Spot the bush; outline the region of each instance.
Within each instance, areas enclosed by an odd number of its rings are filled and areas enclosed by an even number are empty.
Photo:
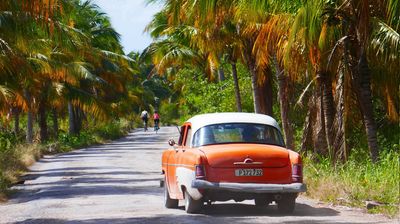
[[[305,158],[305,181],[308,186],[308,190],[307,195],[316,198],[334,203],[362,207],[368,199],[384,204],[371,212],[382,212],[393,216],[398,213],[400,194],[399,196],[400,176],[400,167],[399,163],[400,153],[395,151],[382,153],[380,163],[374,164],[368,160],[365,156],[363,162],[360,162],[361,159],[359,155],[351,157],[347,163],[337,165],[333,167],[328,159],[323,159],[318,163],[314,162],[309,158]]]
[[[126,134],[129,128],[129,123],[127,122],[124,123],[125,125],[122,124],[121,121],[113,121],[113,122],[101,125],[96,127],[95,134],[98,135],[100,138],[105,139],[111,139],[111,140],[119,138]]]
[[[179,113],[177,104],[171,103],[167,102],[169,101],[165,101],[161,103],[160,110],[162,122],[164,125],[177,124],[180,116]]]
[[[0,190],[3,191],[7,188],[9,184],[9,180],[7,180],[4,174],[3,170],[0,170]]]
[[[19,175],[26,171],[26,168],[31,165],[41,157],[41,153],[44,148],[43,146],[35,144],[31,144],[27,145],[18,145],[11,149],[2,151],[0,153],[0,201],[5,200],[5,193],[7,192],[7,188],[13,183],[15,183],[18,179]]]
[[[3,151],[8,150],[15,146],[17,144],[18,140],[15,134],[11,132],[7,132],[7,131],[5,132],[0,132],[0,151]]]
[[[122,119],[118,121],[112,121],[108,123],[100,123],[95,125],[89,129],[85,130],[86,131],[81,131],[79,135],[71,135],[67,133],[61,133],[58,140],[61,148],[64,151],[75,148],[85,147],[90,145],[104,142],[106,140],[111,140],[119,138],[123,136],[127,133],[131,126],[130,121]]]
[[[59,141],[61,145],[61,148],[77,148],[87,146],[91,144],[95,143],[95,140],[91,134],[87,132],[83,131],[78,135],[71,135],[67,133],[63,133],[59,135]]]

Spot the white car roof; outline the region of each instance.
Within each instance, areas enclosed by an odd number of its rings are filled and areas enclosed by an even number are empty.
[[[280,128],[276,120],[269,116],[268,115],[251,113],[228,112],[226,113],[214,113],[197,115],[191,118],[187,122],[191,122],[192,136],[199,129],[205,126],[214,124],[231,123],[248,123],[263,124],[272,126],[280,130]]]

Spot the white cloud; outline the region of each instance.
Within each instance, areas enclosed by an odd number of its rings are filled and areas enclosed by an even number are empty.
[[[124,50],[127,54],[131,51],[141,51],[145,48],[151,43],[151,39],[148,34],[142,33],[148,23],[150,22],[154,14],[161,9],[161,5],[148,5],[142,0],[94,0],[93,3],[97,4],[111,19],[113,26],[121,35],[121,42],[124,47]]]

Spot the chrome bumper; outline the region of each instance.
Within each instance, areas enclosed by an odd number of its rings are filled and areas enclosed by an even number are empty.
[[[203,189],[219,190],[223,190],[237,192],[260,193],[295,193],[306,192],[306,185],[302,183],[282,184],[267,184],[245,183],[220,183],[210,182],[203,180],[192,180],[192,188]]]

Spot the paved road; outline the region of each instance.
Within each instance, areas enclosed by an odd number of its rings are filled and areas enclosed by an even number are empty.
[[[203,214],[195,215],[187,215],[183,209],[165,209],[162,204],[163,198],[162,190],[159,186],[160,172],[160,157],[162,150],[168,147],[166,143],[169,138],[177,135],[176,128],[164,128],[159,133],[136,131],[131,133],[126,137],[108,144],[92,147],[54,156],[47,156],[30,168],[30,172],[24,184],[15,187],[19,192],[6,204],[0,205],[0,223],[137,223],[208,223],[212,224],[227,223],[310,223],[314,224],[323,223],[396,223],[396,221],[387,219],[381,216],[364,214],[364,211],[338,207],[330,207],[302,197],[298,200],[295,213],[290,216],[278,216],[274,205],[264,208],[256,208],[251,201],[241,203],[227,202],[214,204],[204,209]]]

